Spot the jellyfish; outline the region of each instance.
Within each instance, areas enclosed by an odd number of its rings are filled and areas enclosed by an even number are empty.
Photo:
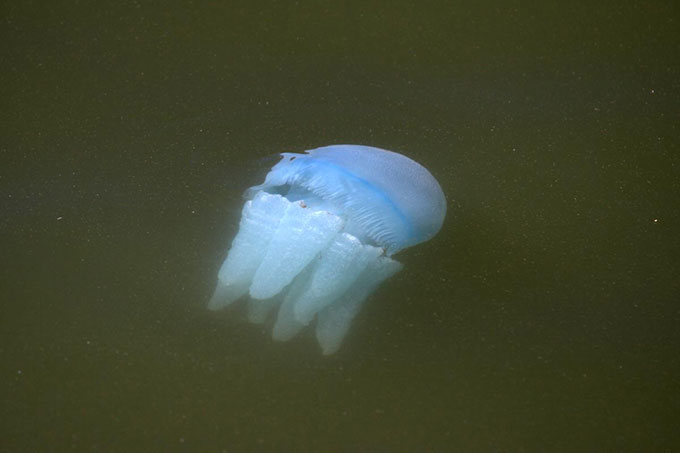
[[[208,304],[210,310],[219,310],[247,295],[248,317],[252,323],[264,323],[272,311],[277,310],[272,337],[285,342],[314,321],[317,340],[324,354],[329,356],[337,351],[363,303],[381,283],[399,271],[403,266],[391,256],[403,249],[431,239],[440,229],[446,213],[446,200],[440,185],[427,169],[402,154],[369,146],[353,145],[331,145],[300,153],[281,153],[282,159],[270,170],[262,184],[247,189],[238,231],[219,271],[216,289]]]

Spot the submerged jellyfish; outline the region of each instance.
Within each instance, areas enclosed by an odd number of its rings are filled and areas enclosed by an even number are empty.
[[[438,183],[428,170],[409,158],[397,153],[372,147],[355,145],[333,145],[310,150],[306,154],[282,153],[282,160],[271,169],[263,184],[247,189],[238,233],[219,272],[217,286],[208,306],[212,310],[222,309],[241,297],[248,295],[248,318],[255,323],[264,322],[271,311],[278,309],[272,338],[282,341],[289,340],[316,318],[316,336],[324,354],[331,354],[337,351],[361,305],[380,283],[400,270],[402,265],[390,257],[397,251],[431,239],[440,229],[446,213],[445,197]]]

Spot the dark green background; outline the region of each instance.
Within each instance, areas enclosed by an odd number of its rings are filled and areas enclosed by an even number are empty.
[[[680,20],[672,1],[532,2],[506,2],[233,2],[2,2],[0,68],[0,259],[0,451],[199,449],[206,450],[427,451],[661,451],[680,446],[680,321],[679,230]],[[355,322],[341,351],[323,358],[310,332],[288,343],[273,343],[267,330],[247,323],[242,308],[214,314],[204,309],[240,215],[242,190],[261,180],[275,153],[308,149],[332,143],[360,143],[400,151],[427,166],[441,183],[450,205],[445,225],[435,240],[398,254],[406,269],[380,287]]]

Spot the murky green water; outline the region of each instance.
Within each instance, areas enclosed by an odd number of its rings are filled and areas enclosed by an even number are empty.
[[[48,2],[4,5],[0,129],[1,372],[0,447],[1,451],[90,450],[150,450],[455,451],[665,451],[678,447],[680,312],[678,219],[680,67],[676,10],[664,1],[622,5],[618,1],[589,5],[487,2],[473,6],[461,2],[267,3],[67,5]],[[258,182],[271,163],[260,159],[281,151],[297,151],[334,143],[361,143],[400,151],[423,163],[438,178],[449,200],[449,214],[441,232],[433,241],[398,254],[406,269],[382,286],[360,314],[339,354],[323,358],[309,332],[286,344],[271,342],[267,329],[247,324],[242,308],[216,314],[205,311],[221,259],[237,227],[243,189]]]

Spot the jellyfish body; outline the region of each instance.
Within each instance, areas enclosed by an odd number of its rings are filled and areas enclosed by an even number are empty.
[[[446,201],[440,186],[429,171],[414,161],[400,154],[372,147],[355,145],[333,145],[308,151],[304,154],[282,153],[282,160],[271,169],[262,184],[248,189],[238,232],[219,272],[217,286],[208,306],[212,310],[224,308],[239,298],[249,295],[249,319],[255,323],[264,322],[270,312],[279,307],[272,337],[282,341],[291,338],[316,318],[316,336],[324,354],[332,354],[338,349],[362,303],[382,282],[400,270],[402,265],[390,257],[400,250],[432,238],[440,229],[446,213]]]

